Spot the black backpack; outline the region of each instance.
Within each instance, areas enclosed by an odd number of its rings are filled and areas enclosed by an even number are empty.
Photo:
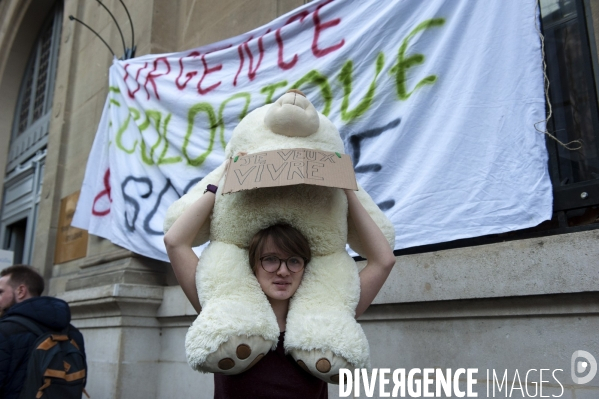
[[[22,325],[38,336],[34,344],[28,361],[26,377],[19,398],[24,399],[71,399],[81,399],[83,393],[89,397],[84,389],[87,375],[87,368],[85,356],[80,350],[75,340],[69,337],[69,330],[74,327],[69,326],[64,330],[59,332],[53,331],[43,331],[33,320],[17,315],[11,315],[2,320],[9,321]]]

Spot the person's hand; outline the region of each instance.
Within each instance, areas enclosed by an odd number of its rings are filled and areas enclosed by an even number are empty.
[[[225,165],[225,169],[223,169],[223,173],[218,180],[220,183],[222,180],[223,184],[227,177],[227,170],[229,169],[229,165],[231,162],[231,158],[230,158],[228,159],[227,160],[227,164]],[[232,158],[238,157],[242,157],[248,154],[244,151],[241,151],[234,155],[236,156]]]
[[[234,159],[237,157],[242,157],[247,155],[247,152],[243,151],[241,151],[236,154],[235,155],[233,158]],[[228,159],[227,160],[227,165],[225,168],[225,173],[226,175],[227,169],[229,169],[229,165],[231,162],[231,158],[230,158]]]

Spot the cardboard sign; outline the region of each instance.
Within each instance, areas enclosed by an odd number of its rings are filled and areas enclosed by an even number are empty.
[[[227,169],[223,193],[230,193],[258,188],[305,184],[357,190],[357,185],[352,163],[349,155],[332,152],[301,148],[266,151],[232,158]]]
[[[71,224],[79,196],[80,192],[78,191],[62,199],[60,209],[58,229],[56,240],[55,258],[53,263],[57,264],[84,257],[87,255],[88,232],[71,226]]]

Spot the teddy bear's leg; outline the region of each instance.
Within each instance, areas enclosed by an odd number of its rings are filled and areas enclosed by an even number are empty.
[[[276,347],[279,334],[279,330],[274,313],[259,285],[248,264],[247,252],[234,245],[212,241],[201,255],[196,275],[196,283],[202,310],[188,331],[185,342],[188,362],[193,369],[204,372],[216,372],[228,374],[237,374],[252,366],[272,348]]]
[[[369,349],[367,340],[360,325],[355,321],[355,311],[360,295],[358,268],[352,258],[345,251],[336,254],[320,257],[314,257],[307,266],[300,287],[292,299],[286,325],[285,347],[303,368],[327,382],[338,384],[339,368],[369,368]]]

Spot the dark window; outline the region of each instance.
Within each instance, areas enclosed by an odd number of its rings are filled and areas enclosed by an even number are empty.
[[[18,125],[17,134],[23,133],[26,129],[48,112],[51,106],[51,93],[49,89],[55,73],[54,68],[59,45],[60,22],[60,13],[53,11],[44,24],[34,47],[28,64],[18,108]]]
[[[50,12],[39,32],[38,37],[31,51],[27,66],[21,82],[21,86],[14,119],[6,172],[12,171],[20,164],[25,162],[46,145],[49,126],[55,75],[60,43],[60,34],[62,19],[62,10],[61,3],[57,2]]]
[[[14,252],[13,264],[17,264],[22,263],[25,258],[27,258],[25,252],[25,246],[27,226],[27,219],[23,219],[8,226],[7,227],[6,242],[4,243],[3,248]]]
[[[545,223],[565,232],[579,226],[599,227],[599,115],[596,80],[597,74],[596,43],[590,16],[590,2],[582,0],[541,0],[541,9],[548,78],[550,82],[549,94],[553,115],[547,127],[563,144],[580,139],[581,148],[573,151],[565,148],[552,139],[546,140],[550,158],[549,167],[554,190],[554,213],[553,224]]]

